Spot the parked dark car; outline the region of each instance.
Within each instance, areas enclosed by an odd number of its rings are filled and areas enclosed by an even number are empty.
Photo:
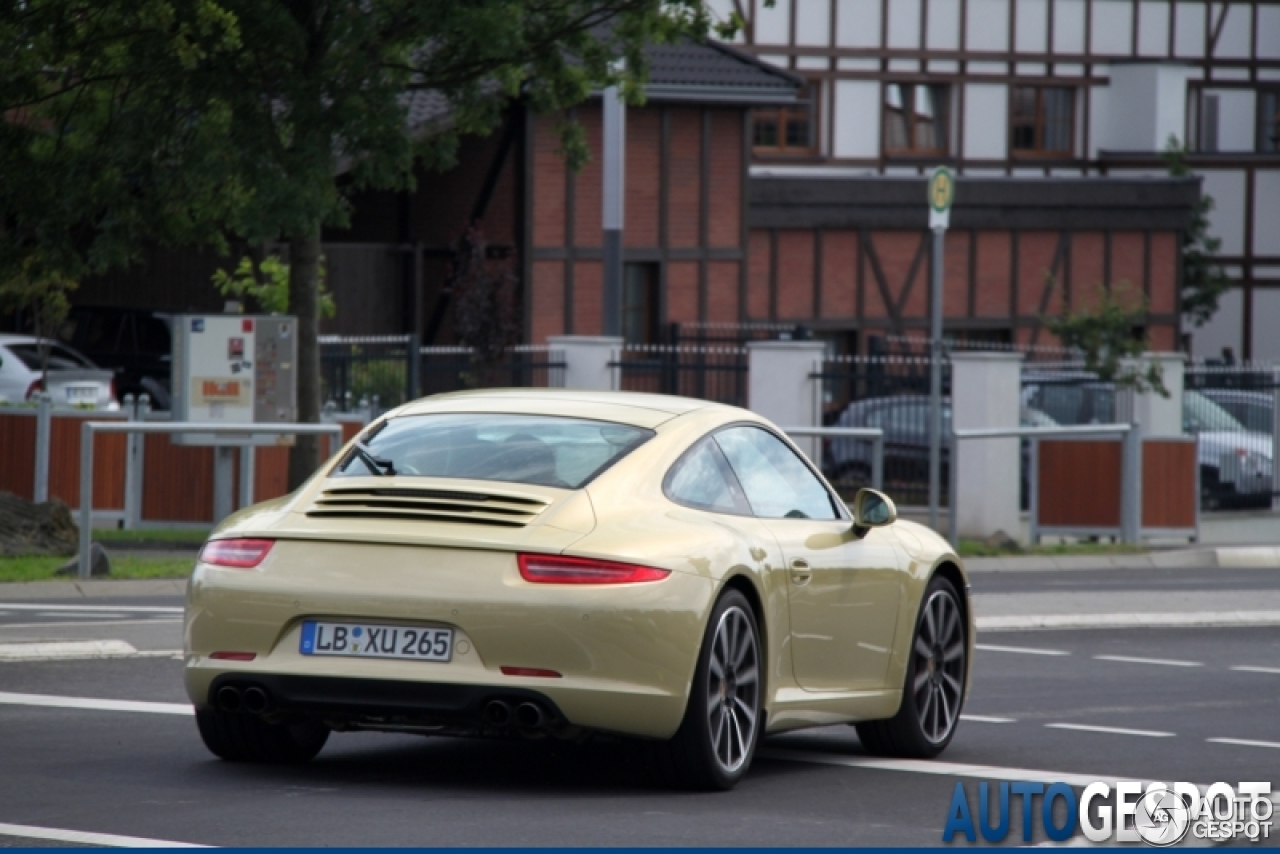
[[[860,400],[850,404],[831,426],[879,428],[884,431],[884,480],[887,485],[920,501],[928,482],[929,438],[929,397],[922,395],[901,395]],[[871,468],[871,443],[862,440],[833,438],[824,443],[823,463],[824,473],[834,482],[850,480],[860,485],[869,483]],[[943,400],[940,486],[945,491],[948,487],[952,410],[949,398]],[[1020,418],[1021,426],[1039,427],[1056,426],[1056,421],[1035,408],[1022,406]],[[1022,441],[1022,504],[1026,505],[1028,493],[1028,442]]]
[[[59,337],[101,367],[113,370],[116,374],[115,386],[118,395],[147,393],[151,397],[152,408],[166,410],[170,407],[170,373],[172,342],[169,316],[141,309],[80,305],[72,308]]]

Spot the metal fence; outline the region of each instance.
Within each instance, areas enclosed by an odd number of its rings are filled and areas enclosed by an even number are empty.
[[[884,431],[883,474],[885,489],[904,505],[921,505],[927,503],[929,458],[929,392],[931,359],[923,357],[877,357],[845,356],[824,358],[820,371],[811,376],[821,383],[824,425],[835,427],[874,428]],[[867,444],[839,438],[826,438],[821,453],[824,474],[846,498],[869,482],[872,462]],[[950,362],[943,361],[943,409],[941,471],[941,485],[944,502],[949,481],[950,387]]]
[[[382,407],[390,408],[418,396],[413,354],[417,348],[414,336],[320,336],[321,400],[332,402],[339,411],[351,411],[360,405],[360,401],[378,399]]]
[[[331,410],[345,412],[367,409],[384,410],[425,395],[477,388],[502,387],[557,387],[563,385],[565,364],[563,354],[540,346],[523,345],[509,348],[497,362],[485,362],[468,347],[419,347],[415,335],[392,336],[320,336],[320,353],[322,398]]]
[[[565,361],[563,353],[539,346],[523,345],[509,349],[497,362],[484,362],[469,347],[420,347],[421,394],[426,395],[470,389],[504,387],[561,387],[564,383]]]
[[[747,406],[748,357],[745,348],[733,346],[625,345],[610,366],[620,371],[620,388],[624,390],[679,395],[704,399],[737,406]]]
[[[1275,367],[1258,365],[1219,366],[1196,363],[1188,366],[1184,376],[1183,429],[1200,437],[1201,502],[1205,509],[1269,508],[1274,497],[1280,497],[1276,463],[1280,375]]]

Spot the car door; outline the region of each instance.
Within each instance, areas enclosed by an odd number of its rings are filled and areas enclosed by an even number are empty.
[[[898,613],[902,580],[898,550],[891,534],[877,528],[860,537],[854,531],[848,513],[802,458],[777,436],[758,426],[743,425],[726,428],[714,434],[754,513],[778,540],[785,563],[791,623],[791,656],[796,679],[803,688],[814,691],[840,691],[874,689],[884,686]]]

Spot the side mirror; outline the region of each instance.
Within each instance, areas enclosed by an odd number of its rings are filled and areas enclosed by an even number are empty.
[[[865,488],[858,491],[853,502],[853,511],[855,527],[863,529],[868,528],[885,526],[893,523],[898,518],[895,504],[888,496],[874,489]]]

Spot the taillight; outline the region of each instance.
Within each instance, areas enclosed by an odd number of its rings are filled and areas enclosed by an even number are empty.
[[[44,384],[42,379],[35,379],[29,386],[26,392],[25,399],[30,400],[35,394],[44,390]]]
[[[562,674],[556,671],[542,668],[519,667],[513,666],[501,666],[500,670],[504,675],[511,676],[533,677],[546,678],[562,678]]]
[[[227,651],[217,651],[210,654],[210,659],[246,662],[255,660],[257,653],[249,652]]]
[[[578,584],[614,584],[659,581],[670,575],[669,570],[645,566],[585,558],[535,554],[519,554],[518,561],[521,576],[527,581],[535,583]]]
[[[260,539],[226,539],[222,540],[211,540],[204,545],[199,555],[199,560],[204,563],[220,566],[238,568],[253,568],[258,566],[266,556],[274,544],[274,540]]]

